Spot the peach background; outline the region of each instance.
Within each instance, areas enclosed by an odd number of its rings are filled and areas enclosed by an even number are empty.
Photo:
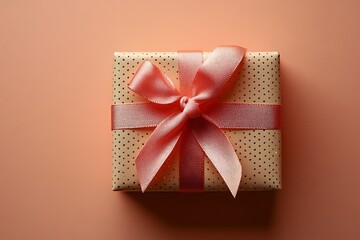
[[[359,117],[360,111],[359,77],[360,33],[359,1],[231,1],[227,0],[211,1],[28,1],[5,0],[0,3],[0,212],[0,239],[147,239],[324,239],[359,239],[360,185]],[[189,194],[130,194],[111,191],[111,144],[110,115],[113,51],[168,51],[180,49],[197,49],[210,50],[219,44],[238,44],[254,51],[278,50],[281,54],[282,93],[284,106],[283,121],[283,175],[284,189],[278,192],[260,192],[240,193],[236,199],[225,193]]]

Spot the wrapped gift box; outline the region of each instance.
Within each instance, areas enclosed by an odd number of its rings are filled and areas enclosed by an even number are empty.
[[[245,191],[250,190],[269,190],[281,188],[281,130],[254,130],[222,129],[234,148],[241,163],[243,171],[239,190]],[[240,66],[240,71],[235,78],[232,88],[223,95],[221,102],[264,103],[281,104],[279,66],[280,57],[278,52],[247,52]],[[177,89],[179,88],[178,78],[178,52],[114,52],[113,104],[144,102],[143,98],[128,89],[128,84],[141,64],[146,60],[150,60],[154,64],[167,76],[173,81]],[[140,191],[140,186],[138,181],[134,159],[152,132],[152,128],[136,129],[113,130],[113,147],[112,180],[113,190]],[[152,181],[147,191],[179,191],[179,154],[175,150],[162,167],[161,172]],[[219,174],[210,161],[205,156],[204,167],[204,191],[228,191],[227,187]],[[202,56],[205,60],[210,53],[205,51]]]

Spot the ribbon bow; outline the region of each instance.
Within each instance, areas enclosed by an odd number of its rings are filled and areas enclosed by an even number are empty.
[[[231,144],[220,127],[231,128],[269,129],[279,127],[279,110],[278,105],[262,104],[216,104],[216,99],[223,90],[229,81],[237,72],[246,50],[236,46],[225,46],[216,48],[203,63],[198,53],[189,54],[181,69],[179,61],[179,74],[183,83],[181,92],[176,89],[168,77],[162,74],[158,67],[146,60],[139,68],[128,86],[132,91],[147,99],[151,103],[135,104],[127,104],[115,105],[113,109],[113,129],[120,129],[156,126],[149,138],[138,154],[135,160],[141,190],[144,192],[161,167],[174,149],[180,139],[183,154],[188,157],[202,158],[204,153],[216,168],[235,198],[241,181],[242,168],[239,160]],[[192,167],[199,168],[199,163],[188,162],[186,168],[190,171]],[[196,173],[192,176],[188,176],[184,181],[191,181],[192,177],[202,180]]]

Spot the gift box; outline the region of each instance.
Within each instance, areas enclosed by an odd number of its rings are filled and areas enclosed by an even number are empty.
[[[278,52],[245,52],[237,71],[233,73],[231,85],[216,98],[216,103],[241,104],[245,106],[276,106],[276,116],[270,116],[277,121],[276,126],[262,129],[261,127],[227,128],[221,128],[235,152],[242,169],[240,185],[238,189],[243,191],[254,190],[266,190],[281,189],[281,131],[279,125],[279,107],[281,103],[279,65],[280,56]],[[113,98],[113,106],[132,105],[147,103],[147,99],[131,90],[129,84],[137,73],[144,62],[151,62],[174,85],[175,89],[181,89],[179,81],[179,71],[182,67],[179,52],[114,52]],[[143,127],[131,128],[116,128],[114,122],[118,116],[114,116],[114,109],[113,107],[112,131],[113,141],[112,184],[113,190],[137,191],[141,190],[138,173],[135,160],[154,130],[155,126],[147,125]],[[176,145],[149,184],[145,191],[181,191],[181,163],[179,146]],[[199,180],[204,182],[201,191],[228,191],[228,187],[220,173],[205,153],[201,164],[202,172]],[[211,52],[195,53],[200,54],[203,62],[211,56]],[[128,115],[119,117],[133,119],[139,121],[139,116],[133,113]],[[235,118],[242,118],[241,114]]]

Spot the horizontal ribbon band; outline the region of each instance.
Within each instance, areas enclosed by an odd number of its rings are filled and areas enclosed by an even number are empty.
[[[158,126],[161,121],[173,113],[173,108],[166,105],[159,106],[159,105],[152,103],[133,103],[129,104],[112,105],[111,112],[112,110],[112,130],[127,129],[154,127]]]
[[[275,129],[280,129],[281,125],[281,105],[275,104],[269,104],[253,103],[249,104],[245,103],[217,103],[212,106],[211,110],[207,111],[205,115],[211,118],[213,122],[221,128],[226,129],[262,129],[266,130]],[[135,104],[128,104],[112,105],[112,130],[125,129],[132,129],[148,127],[156,127],[163,119],[167,117],[173,112],[173,108],[167,105],[159,106],[152,103],[137,103]]]

